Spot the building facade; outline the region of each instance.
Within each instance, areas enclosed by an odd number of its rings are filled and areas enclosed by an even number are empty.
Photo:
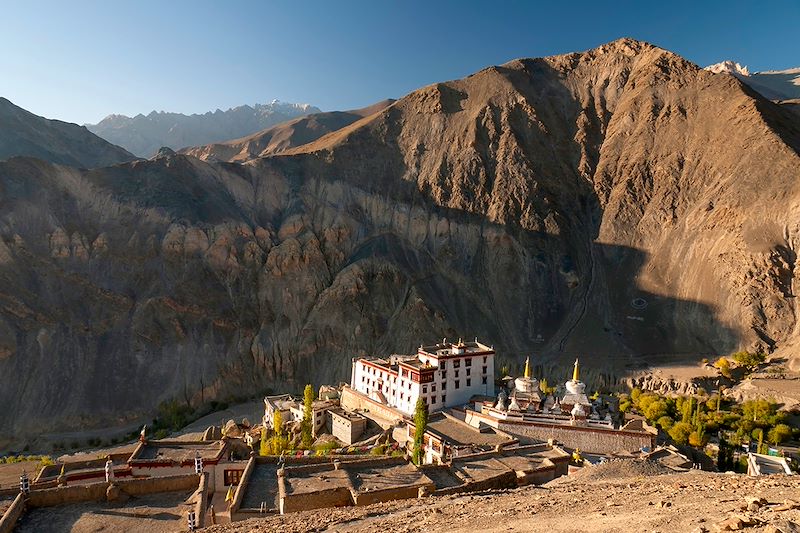
[[[368,358],[354,359],[351,378],[351,388],[378,402],[393,407],[406,414],[412,415],[418,398],[422,398],[430,412],[467,404],[474,395],[494,396],[494,349],[476,340],[472,342],[443,343],[427,346],[420,346],[416,355],[404,356],[394,355],[388,358]]]

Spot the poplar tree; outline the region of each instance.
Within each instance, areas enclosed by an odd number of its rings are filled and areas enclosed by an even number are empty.
[[[304,390],[304,403],[303,418],[301,424],[302,443],[306,447],[310,447],[313,442],[313,410],[314,392],[311,385],[307,384]]]
[[[422,397],[419,397],[416,403],[414,417],[415,427],[414,446],[412,454],[412,459],[415,464],[420,465],[423,461],[423,453],[424,433],[426,429],[428,418],[427,406]]]

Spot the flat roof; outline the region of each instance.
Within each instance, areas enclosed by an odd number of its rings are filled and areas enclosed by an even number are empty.
[[[509,472],[513,472],[513,469],[506,465],[497,458],[493,456],[487,457],[480,457],[470,458],[467,456],[464,458],[454,458],[452,464],[452,468],[454,472],[459,472],[464,475],[469,479],[476,482],[494,478]]]
[[[321,470],[317,469],[287,468],[284,471],[283,485],[285,494],[307,494],[337,488],[345,488],[351,491],[352,487],[349,475],[344,469],[336,470],[331,467],[329,469]]]
[[[185,462],[194,461],[197,451],[204,460],[209,460],[218,459],[221,455],[225,447],[225,441],[203,442],[148,441],[139,448],[131,457],[129,461],[164,461]]]
[[[425,474],[414,466],[406,463],[401,465],[389,466],[382,465],[374,466],[359,466],[355,464],[345,464],[341,467],[350,474],[350,478],[354,489],[359,492],[368,492],[400,487],[406,487],[433,483]]]
[[[467,342],[446,342],[425,346],[420,346],[417,352],[423,352],[426,354],[434,356],[451,356],[478,355],[494,353],[494,349],[477,341],[469,341]],[[459,349],[463,349],[463,354],[453,353],[454,348]]]
[[[498,433],[492,429],[486,432],[482,432],[466,423],[448,416],[443,413],[438,413],[430,416],[426,430],[430,432],[451,444],[462,445],[492,446],[513,441],[514,439],[508,436]]]

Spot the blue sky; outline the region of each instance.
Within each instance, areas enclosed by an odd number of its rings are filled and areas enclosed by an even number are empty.
[[[95,122],[112,112],[130,115],[157,110],[191,113],[273,100],[311,103],[325,110],[361,107],[388,97],[399,97],[428,83],[461,77],[489,65],[502,63],[517,57],[541,56],[587,49],[623,36],[645,40],[676,52],[701,65],[732,58],[756,71],[800,66],[800,1],[623,1],[619,2],[493,1],[276,1],[79,1],[31,1],[3,3],[0,30],[0,95],[39,115],[80,123]]]

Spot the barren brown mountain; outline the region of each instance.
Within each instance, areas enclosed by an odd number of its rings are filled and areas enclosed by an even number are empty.
[[[208,161],[244,162],[254,158],[272,155],[312,142],[327,134],[340,129],[384,109],[395,100],[384,100],[371,106],[355,110],[316,113],[285,122],[243,138],[203,146],[184,148],[180,152]]]
[[[793,285],[800,204],[800,130],[794,113],[767,100],[730,75],[708,73],[671,52],[625,38],[584,53],[512,61],[459,80],[427,86],[373,114],[301,146],[241,164],[205,162],[180,153],[86,172],[24,158],[0,164],[0,391],[2,435],[24,436],[43,432],[141,421],[164,399],[177,398],[196,403],[230,395],[349,379],[352,356],[410,351],[427,339],[476,335],[493,343],[502,357],[555,361],[577,355],[612,378],[645,361],[687,361],[740,348],[761,348],[788,356],[799,338]]]
[[[0,160],[15,156],[31,156],[56,163],[89,168],[111,165],[136,159],[133,154],[94,135],[84,127],[62,121],[46,119],[33,114],[15,105],[7,99],[0,97]]]

